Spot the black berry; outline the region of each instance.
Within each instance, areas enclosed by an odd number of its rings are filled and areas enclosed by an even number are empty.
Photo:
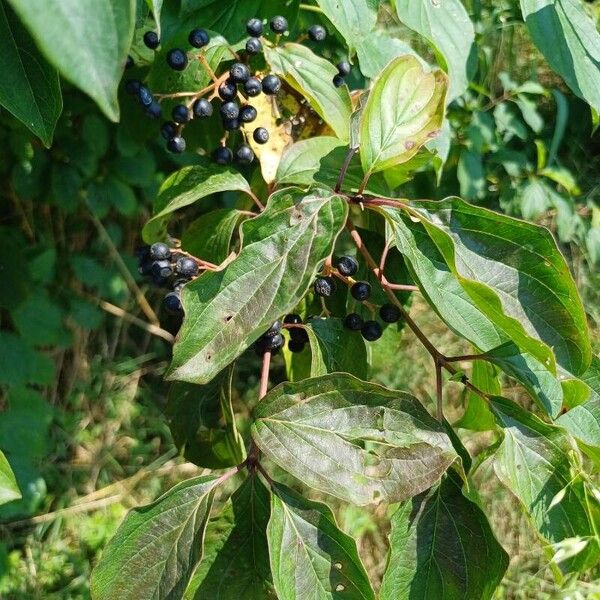
[[[245,83],[250,77],[250,72],[248,68],[245,64],[241,63],[234,63],[231,67],[229,72],[230,74],[230,78],[234,83],[239,84]]]
[[[151,104],[146,108],[146,112],[149,117],[153,119],[159,119],[162,115],[162,109],[160,103],[155,100],[153,100]]]
[[[173,272],[170,260],[155,260],[152,264],[152,274],[158,277],[165,279],[171,276]]]
[[[275,16],[270,22],[270,26],[272,31],[279,34],[284,33],[288,28],[288,23],[284,16]]]
[[[209,43],[210,39],[208,33],[203,29],[199,28],[195,28],[189,33],[188,40],[190,45],[196,48],[201,48],[205,46]]]
[[[352,285],[351,290],[351,294],[355,299],[359,301],[363,301],[367,300],[370,296],[371,292],[371,287],[369,283],[361,281],[356,283]]]
[[[179,104],[172,108],[172,119],[177,123],[183,124],[188,122],[190,117],[189,110],[184,104]]]
[[[171,313],[176,314],[182,312],[182,305],[180,295],[177,291],[174,291],[167,293],[163,300],[163,304],[166,310]]]
[[[186,143],[184,138],[180,136],[176,136],[171,139],[167,141],[167,148],[170,152],[174,153],[179,154],[184,152],[186,147]]]
[[[256,143],[260,144],[264,144],[268,142],[269,138],[269,133],[265,127],[259,127],[254,130],[253,134],[253,138]]]
[[[315,42],[320,42],[326,39],[327,35],[327,31],[323,26],[319,25],[312,25],[308,30],[308,34],[310,39]]]
[[[359,266],[358,261],[354,257],[350,256],[343,256],[338,259],[337,264],[337,268],[340,273],[345,276],[350,277],[354,275],[358,272]]]
[[[216,148],[213,154],[213,159],[217,164],[226,165],[230,164],[233,159],[233,154],[231,150],[226,147],[221,146]]]
[[[280,333],[282,327],[282,323],[280,320],[276,320],[271,326],[265,333],[264,335],[267,336],[274,335]]]
[[[257,18],[252,18],[247,22],[246,29],[248,34],[253,37],[258,37],[262,35],[263,29],[263,24],[261,20]]]
[[[141,86],[142,85],[140,81],[135,79],[130,79],[132,80],[128,80],[125,84],[125,89],[129,94],[133,95],[137,95]]]
[[[294,353],[298,353],[303,351],[305,347],[305,342],[298,340],[294,339],[290,339],[288,343],[288,347],[290,351]]]
[[[154,98],[150,90],[145,86],[141,85],[138,90],[138,99],[141,104],[146,107],[150,106],[154,100]]]
[[[260,80],[255,77],[251,77],[244,85],[244,90],[247,95],[251,97],[258,96],[262,91],[262,85]]]
[[[144,34],[143,39],[145,45],[150,49],[154,50],[159,46],[160,42],[159,38],[156,32],[152,31],[149,31]]]
[[[253,121],[257,118],[257,111],[255,107],[250,105],[245,105],[240,108],[239,113],[239,117],[241,121],[245,123],[249,123]]]
[[[231,131],[235,130],[240,129],[241,125],[241,121],[237,118],[235,119],[224,119],[223,122],[223,128],[227,131]]]
[[[327,297],[331,296],[335,292],[336,286],[334,280],[330,277],[320,277],[315,280],[314,287],[314,291],[318,296]]]
[[[285,342],[283,337],[281,333],[278,333],[274,335],[270,335],[265,337],[265,345],[267,351],[275,352],[282,348]]]
[[[186,278],[192,278],[197,275],[199,270],[198,265],[194,259],[187,257],[182,257],[177,260],[175,269],[176,273]]]
[[[211,103],[207,99],[203,98],[199,98],[194,102],[193,107],[193,113],[195,117],[200,118],[206,118],[210,117],[213,113],[213,107]]]
[[[362,329],[363,323],[363,319],[359,314],[355,313],[350,313],[345,317],[344,322],[344,326],[348,329],[354,331],[358,331]]]
[[[171,251],[169,247],[165,244],[161,242],[155,242],[150,246],[149,253],[149,258],[155,261],[160,260],[169,260],[171,257]]]
[[[235,153],[235,157],[237,161],[241,164],[249,164],[253,162],[255,155],[251,148],[246,144],[242,144],[236,149]]]
[[[262,89],[265,94],[269,95],[273,95],[277,93],[281,88],[281,81],[278,75],[270,74],[263,78],[262,83]]]
[[[166,140],[172,139],[176,135],[177,131],[177,127],[175,123],[171,121],[166,121],[161,127],[161,133],[162,137]]]
[[[401,312],[397,306],[390,304],[385,304],[380,307],[380,316],[383,321],[387,323],[393,323],[398,322],[401,316]]]
[[[368,341],[375,341],[381,337],[382,333],[382,327],[377,321],[371,320],[364,323],[361,329],[361,333],[364,339]]]
[[[188,59],[186,54],[183,50],[176,48],[169,50],[166,57],[167,63],[172,69],[179,71],[183,71],[186,67],[188,63]]]
[[[254,37],[247,40],[245,47],[246,51],[249,55],[255,55],[259,54],[262,50],[262,45],[261,41],[257,38]]]
[[[351,67],[350,63],[346,60],[341,60],[336,66],[340,75],[343,77],[345,77],[349,75],[351,71]]]
[[[220,108],[220,112],[224,119],[235,119],[239,117],[240,112],[238,104],[234,102],[230,101],[222,104]]]
[[[220,84],[218,91],[220,97],[225,101],[233,100],[237,95],[237,88],[235,83],[229,79]]]
[[[344,77],[342,75],[336,74],[333,78],[332,82],[335,87],[338,88],[344,85],[345,81]]]
[[[301,316],[297,314],[293,313],[292,313],[285,316],[283,322],[285,324],[292,324],[296,325],[304,323],[303,322]]]

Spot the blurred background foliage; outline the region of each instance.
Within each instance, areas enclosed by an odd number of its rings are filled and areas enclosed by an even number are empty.
[[[152,333],[151,324],[173,331],[178,326],[160,312],[160,294],[150,290],[137,273],[134,252],[160,182],[177,167],[195,160],[194,152],[175,159],[166,153],[154,126],[124,93],[121,99],[121,124],[109,123],[90,99],[63,82],[64,107],[52,146],[48,150],[12,116],[0,109],[0,426],[0,445],[14,469],[23,497],[0,507],[0,599],[88,599],[88,577],[94,561],[129,507],[152,498],[198,468],[177,456],[164,414],[166,386],[161,377],[170,355],[169,343]],[[476,25],[476,53],[472,54],[470,89],[449,106],[448,158],[442,173],[429,167],[402,188],[406,197],[437,198],[452,195],[548,226],[555,235],[572,268],[596,333],[599,318],[600,206],[600,135],[587,105],[572,95],[547,66],[524,32],[517,1],[472,0],[466,4]],[[512,558],[511,565],[497,598],[600,598],[600,585],[595,581],[555,580],[545,554],[514,501],[485,466],[478,472],[494,530]],[[406,332],[400,347],[377,358],[375,380],[411,391],[426,400],[434,384],[428,357]],[[385,564],[387,523],[384,507],[373,511],[339,506],[338,515],[343,529],[360,538],[361,556],[376,581]],[[380,33],[410,45],[426,59],[435,60],[421,39],[400,24],[393,10],[384,3],[380,11]],[[413,308],[420,324],[447,354],[460,354],[461,345],[417,299]],[[243,415],[254,402],[258,370],[255,358],[243,357],[236,372],[245,392],[235,400]],[[215,197],[184,217],[195,216],[227,204],[232,199]],[[308,4],[301,12],[299,27],[321,19]],[[322,51],[332,58],[340,55],[340,45],[333,38]],[[365,83],[355,68],[349,83],[358,89]],[[463,401],[457,390],[453,397],[457,420]],[[600,19],[600,2],[592,2],[587,7]],[[484,445],[476,433],[471,446]]]

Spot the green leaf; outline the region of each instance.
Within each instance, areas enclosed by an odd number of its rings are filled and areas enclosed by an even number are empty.
[[[375,596],[364,568],[358,555],[355,541],[337,527],[333,514],[327,505],[306,499],[282,484],[274,484],[273,489],[270,518],[267,533],[275,589],[280,600],[304,600],[308,598],[316,600],[375,600]]]
[[[135,0],[8,0],[30,31],[39,47],[51,64],[57,67],[64,77],[91,97],[111,121],[117,121],[119,117],[117,91],[133,34],[135,17]]]
[[[295,43],[287,43],[281,46],[264,48],[265,58],[274,72],[283,77],[289,85],[302,94],[324,121],[329,124],[339,139],[345,142],[349,141],[349,129],[352,106],[347,86],[336,88],[332,83],[332,79],[337,73],[336,67],[329,61],[316,55],[308,47]]]
[[[183,289],[183,303],[186,316],[175,346],[169,377],[193,383],[207,383],[269,328],[273,321],[292,310],[305,295],[323,261],[331,254],[335,241],[345,222],[348,207],[343,199],[330,191],[318,188],[308,192],[295,189],[282,190],[272,195],[265,211],[242,225],[243,247],[236,259],[220,271],[205,273]]]
[[[552,68],[560,75],[575,94],[586,101],[596,110],[600,110],[600,38],[593,20],[586,12],[581,3],[576,0],[520,0],[523,17],[533,40]]]
[[[434,48],[438,60],[449,76],[450,86],[447,100],[449,102],[464,93],[469,85],[468,61],[475,38],[474,28],[468,14],[460,0],[445,0],[441,2],[416,2],[412,0],[396,0],[396,10],[401,21],[410,28],[425,38]]]
[[[465,497],[462,492],[460,479],[456,473],[445,475],[439,484],[400,506],[391,518],[390,551],[380,596],[381,600],[411,600],[435,598],[446,600],[489,600],[502,579],[508,565],[508,556],[495,538],[485,515],[478,505]]]
[[[161,32],[160,20],[163,0],[146,0],[146,3],[154,18],[154,19],[159,37]]]
[[[0,449],[0,505],[11,501],[20,499],[22,497],[13,472],[3,452]]]
[[[91,584],[91,593],[93,600],[138,600],[142,598],[173,599],[182,597],[195,568],[202,557],[204,533],[213,498],[213,490],[218,481],[216,477],[204,476],[187,480],[175,486],[154,502],[130,511],[114,536],[104,550],[100,561],[92,573]]]
[[[216,519],[209,521],[204,545],[205,554],[186,592],[185,598],[191,600],[266,600],[275,598],[270,569],[266,531],[270,515],[270,503],[269,492],[256,475],[250,475],[233,495]]]
[[[423,491],[437,481],[457,456],[442,426],[430,416],[417,399],[407,393],[387,389],[377,385],[363,382],[347,374],[335,374],[294,383],[284,383],[273,389],[256,408],[251,432],[254,440],[267,457],[307,485],[352,503],[362,505],[381,500],[391,502],[403,500]]]
[[[10,8],[0,2],[0,104],[21,121],[36,135],[40,138],[47,148],[51,145],[57,120],[62,110],[62,98],[58,74],[54,69],[50,67],[41,55],[32,39]]]
[[[231,403],[231,389],[232,369],[226,369],[213,381],[203,386],[199,386],[183,383],[176,383],[171,387],[165,412],[169,420],[169,424],[175,443],[186,459],[201,467],[213,469],[220,469],[240,464],[245,459],[245,450],[242,438],[237,431]]]
[[[475,431],[486,431],[495,429],[495,420],[493,414],[489,408],[487,401],[482,398],[479,394],[466,390],[466,394],[467,406],[463,415],[460,420],[453,425],[454,427],[469,429]],[[498,395],[502,392],[502,387],[498,377],[498,371],[493,365],[483,360],[478,360],[473,362],[473,366],[470,378],[471,383],[480,390],[489,394]]]
[[[149,243],[166,238],[166,226],[169,215],[175,211],[190,205],[199,200],[216,193],[227,191],[240,191],[252,195],[250,185],[240,173],[231,169],[207,162],[207,164],[185,167],[169,176],[162,185],[154,204],[154,214],[144,227],[143,232],[144,240]]]
[[[447,76],[440,70],[427,74],[417,59],[412,56],[402,56],[393,60],[384,70],[375,82],[367,100],[360,122],[360,151],[362,167],[367,175],[406,162],[415,155],[424,144],[432,139],[439,133],[443,120],[447,82]]]
[[[483,164],[483,158],[481,154],[471,150],[466,149],[461,152],[457,169],[457,177],[459,181],[461,196],[468,200],[482,200],[486,195],[486,176]]]
[[[360,69],[364,76],[372,79],[378,76],[388,64],[392,60],[403,55],[412,55],[425,66],[426,64],[416,52],[407,44],[401,40],[391,36],[384,31],[376,31],[367,36],[364,36],[355,40]]]
[[[379,0],[344,0],[344,3],[337,0],[316,0],[323,13],[342,36],[348,46],[350,54],[353,54],[357,44],[359,44],[361,40],[369,37],[376,24]]]
[[[588,496],[588,491],[579,477],[577,469],[571,464],[570,457],[575,456],[572,443],[564,429],[545,423],[510,400],[494,396],[492,403],[492,408],[499,425],[503,428],[504,438],[494,456],[494,469],[501,482],[519,499],[531,521],[542,537],[552,543],[558,543],[569,538],[582,537],[590,541],[582,552],[561,566],[565,571],[582,570],[594,564],[600,557],[600,547],[595,532],[598,525],[599,506],[596,499]]]

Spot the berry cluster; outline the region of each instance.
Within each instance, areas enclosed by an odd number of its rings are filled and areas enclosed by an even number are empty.
[[[309,340],[307,332],[302,326],[303,322],[299,314],[289,314],[284,317],[283,322],[278,320],[254,343],[254,350],[259,356],[265,354],[265,352],[277,353],[284,345],[285,341],[281,331],[284,326],[288,329],[290,337],[288,347],[291,352],[302,352]]]
[[[354,312],[344,316],[344,326],[348,329],[354,331],[360,331],[365,340],[372,342],[380,338],[384,332],[380,323],[374,319],[365,321],[358,313]],[[337,273],[344,278],[351,278],[359,271],[359,264],[353,256],[343,256],[336,261]],[[334,278],[327,276],[316,278],[313,288],[316,295],[324,298],[332,296],[336,290],[336,284]],[[357,302],[366,302],[371,297],[371,285],[365,281],[357,281],[350,284],[350,293]],[[396,305],[386,303],[379,307],[379,318],[385,323],[394,323],[399,321],[401,317],[401,311]]]
[[[336,65],[338,72],[333,78],[333,83],[335,87],[341,87],[345,82],[345,78],[349,75],[351,71],[351,67],[350,63],[346,60],[342,60]]]
[[[149,277],[154,284],[161,287],[170,287],[171,291],[166,294],[163,303],[169,313],[178,314],[182,312],[181,293],[183,286],[188,282],[199,275],[199,265],[195,259],[179,251],[172,251],[166,244],[158,242],[148,246],[144,246],[138,250],[139,270],[140,274]]]

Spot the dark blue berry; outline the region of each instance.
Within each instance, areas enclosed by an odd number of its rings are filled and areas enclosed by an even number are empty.
[[[167,293],[163,300],[163,304],[166,310],[171,313],[176,314],[182,312],[182,306],[180,294],[177,290]]]
[[[334,293],[336,289],[336,285],[334,281],[331,277],[320,277],[315,280],[314,285],[314,291],[316,295],[323,297],[329,297]]]
[[[149,117],[153,119],[159,119],[162,115],[162,108],[159,102],[153,100],[151,104],[146,108],[146,112]]]
[[[359,301],[363,301],[367,300],[370,296],[371,292],[371,285],[367,282],[362,281],[360,282],[356,282],[351,288],[351,294],[355,299]]]
[[[262,89],[265,94],[269,95],[273,95],[277,93],[281,88],[281,81],[278,76],[273,74],[269,74],[263,78],[262,83]]]
[[[133,95],[137,95],[141,86],[142,85],[140,81],[135,79],[132,79],[125,82],[125,89],[129,94]]]
[[[284,33],[288,28],[288,23],[286,18],[279,15],[274,17],[270,22],[270,26],[272,31],[279,34]]]
[[[182,257],[177,260],[175,269],[176,273],[186,278],[193,278],[198,274],[199,270],[198,265],[196,261],[189,257]]]
[[[344,322],[344,326],[348,329],[354,331],[358,331],[362,329],[363,323],[363,319],[359,314],[355,313],[350,313],[345,317]]]
[[[264,144],[268,142],[269,138],[269,133],[265,127],[259,127],[254,130],[253,134],[253,138],[256,143],[260,144]]]
[[[401,316],[401,312],[397,306],[390,304],[385,304],[380,307],[379,313],[382,320],[387,323],[393,323],[398,322]]]
[[[205,46],[209,43],[210,39],[208,33],[204,29],[200,28],[195,28],[189,33],[188,40],[190,45],[196,48],[201,48]]]
[[[177,154],[183,153],[186,147],[186,143],[184,138],[180,136],[176,136],[171,139],[167,141],[167,149],[171,152]]]
[[[186,67],[188,63],[187,55],[182,49],[175,48],[168,51],[166,59],[169,66],[173,69],[179,71],[183,71]]]
[[[282,323],[280,320],[276,320],[271,326],[265,333],[264,335],[268,336],[273,335],[280,333],[282,327]]]
[[[333,78],[332,82],[335,87],[338,88],[344,85],[345,84],[345,80],[343,76],[338,74],[336,74]]]
[[[262,91],[262,85],[260,80],[255,77],[251,77],[244,85],[244,90],[247,95],[251,97],[258,96]]]
[[[141,85],[138,90],[138,99],[142,106],[147,107],[151,105],[154,100],[154,98],[150,90],[145,86]]]
[[[361,329],[361,333],[364,339],[368,341],[375,341],[381,337],[383,332],[380,324],[377,321],[371,320],[364,323]]]
[[[237,103],[230,101],[222,104],[220,108],[220,112],[223,118],[229,120],[233,119],[237,119],[240,113],[239,107]]]
[[[248,34],[253,37],[258,37],[262,35],[263,29],[263,25],[262,21],[258,18],[252,18],[247,22],[246,29]]]
[[[349,75],[351,71],[351,67],[350,63],[346,60],[341,60],[336,66],[338,70],[338,73],[343,77],[345,77]]]
[[[312,25],[308,30],[308,34],[310,39],[315,42],[320,42],[326,39],[327,35],[327,31],[323,26],[319,25]]]
[[[233,131],[241,128],[241,121],[237,118],[235,119],[224,119],[223,122],[223,128],[227,131]]]
[[[245,64],[241,63],[234,63],[231,67],[229,72],[231,81],[237,84],[241,84],[246,82],[250,77],[250,70]]]
[[[257,111],[255,107],[250,105],[245,105],[240,108],[239,113],[239,117],[241,121],[245,123],[249,123],[253,121],[257,118]]]
[[[184,124],[188,122],[190,118],[189,111],[186,105],[181,104],[177,104],[179,105],[174,106],[172,110],[172,119],[177,123]]]
[[[215,149],[213,153],[213,159],[217,164],[226,165],[230,164],[233,159],[233,154],[231,150],[226,147],[222,146]]]
[[[358,272],[359,266],[358,261],[354,257],[350,256],[343,256],[338,259],[337,264],[337,268],[340,273],[346,277],[350,277],[354,275]]]
[[[155,261],[160,260],[169,260],[171,257],[171,251],[169,247],[165,244],[161,242],[155,242],[150,246],[149,253],[150,258]]]
[[[159,38],[156,32],[152,31],[149,31],[144,34],[143,39],[145,45],[150,49],[154,50],[159,46],[160,42]]]
[[[242,144],[236,149],[235,153],[235,157],[238,163],[243,164],[249,164],[253,162],[255,155],[251,148],[246,144]]]
[[[211,103],[207,99],[203,98],[199,98],[194,102],[193,107],[193,113],[195,117],[200,118],[206,118],[210,117],[213,113],[213,107]]]
[[[163,279],[171,276],[173,272],[172,266],[170,260],[155,260],[152,264],[152,274]]]
[[[270,335],[265,337],[265,344],[266,350],[271,352],[275,352],[279,350],[283,347],[285,342],[283,337],[281,333],[278,333],[274,335]]]
[[[175,123],[171,121],[166,121],[161,127],[161,134],[165,140],[169,140],[176,136],[177,131],[177,127]]]
[[[229,79],[220,84],[218,91],[220,97],[225,101],[232,100],[237,96],[237,87],[235,83]]]
[[[257,38],[251,38],[247,40],[245,47],[246,51],[249,55],[255,55],[259,54],[262,50],[262,45],[261,41]]]
[[[290,313],[284,317],[283,322],[285,324],[292,324],[296,325],[304,323],[300,315],[294,313]]]

